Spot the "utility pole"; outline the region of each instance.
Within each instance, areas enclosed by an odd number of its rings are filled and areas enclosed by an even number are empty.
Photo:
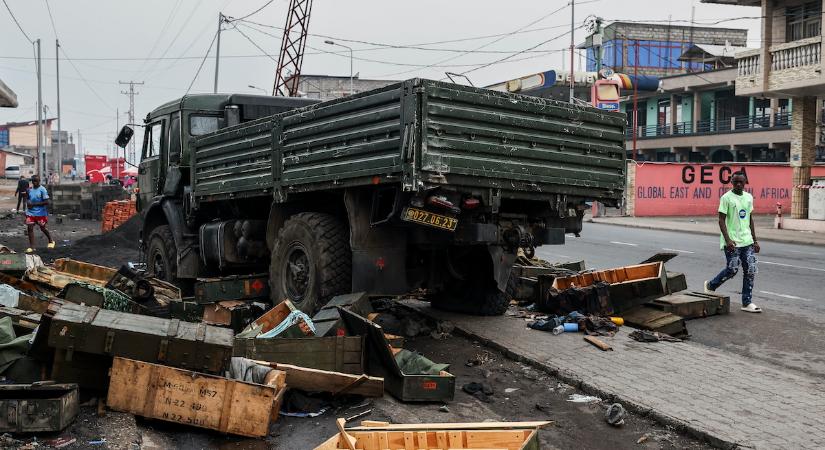
[[[134,96],[140,94],[134,90],[135,85],[143,85],[145,82],[136,82],[131,80],[127,82],[119,81],[119,84],[125,85],[129,85],[129,91],[121,91],[122,94],[129,96],[129,110],[128,112],[129,124],[135,124],[134,107]],[[134,140],[131,140],[129,144],[129,152],[127,160],[134,164],[135,161],[135,145]]]
[[[575,61],[574,57],[575,47],[575,0],[571,0],[571,33],[570,56],[570,85],[569,100],[572,104],[575,96],[574,89],[575,85],[574,70],[574,65]]]
[[[633,85],[634,90],[633,101],[633,142],[632,159],[637,160],[637,150],[638,128],[638,74],[639,52],[639,43],[637,39],[635,42],[634,74]]]
[[[60,47],[59,42],[56,38],[56,54],[55,58],[56,66],[57,90],[57,101],[58,143],[58,148],[56,160],[56,171],[59,179],[61,178],[62,168],[62,157],[63,153],[62,148],[62,129],[61,124],[62,116],[60,106],[60,87],[59,64],[59,53]]]
[[[225,19],[222,13],[219,12],[218,28],[217,33],[217,40],[215,66],[214,84],[213,93],[218,93],[218,78],[219,72],[220,50],[221,26]]]
[[[595,21],[596,27],[596,31],[593,36],[593,44],[595,52],[596,62],[596,72],[598,73],[602,70],[603,50],[602,17],[596,17]]]
[[[42,142],[43,116],[42,91],[41,60],[41,42],[39,38],[36,41],[37,75],[37,87],[38,91],[37,112],[37,155],[36,159],[37,163],[37,173],[42,181],[43,169],[43,149],[44,143]]]

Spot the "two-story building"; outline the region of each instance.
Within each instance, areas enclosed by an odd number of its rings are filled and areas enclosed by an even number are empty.
[[[793,104],[790,99],[769,99],[753,96],[736,96],[735,87],[738,72],[734,55],[749,49],[731,46],[696,45],[684,52],[678,60],[695,65],[699,63],[711,70],[661,77],[658,92],[640,92],[637,100],[638,116],[636,129],[629,127],[627,134],[627,148],[629,153],[636,149],[637,159],[664,162],[785,162],[789,160],[791,138],[790,117]],[[631,119],[634,113],[634,102],[632,96],[621,106]]]
[[[789,160],[793,170],[793,183],[796,187],[792,193],[792,218],[807,218],[808,206],[808,189],[803,187],[811,185],[811,168],[816,158],[818,97],[825,97],[825,77],[822,54],[823,19],[823,0],[701,0],[705,3],[710,3],[756,7],[762,18],[762,48],[736,54],[737,67],[735,90],[736,95],[775,99],[790,99],[793,106],[791,110],[791,140]]]

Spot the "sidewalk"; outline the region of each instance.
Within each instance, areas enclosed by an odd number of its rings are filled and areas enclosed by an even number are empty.
[[[559,335],[527,329],[523,320],[512,317],[476,317],[438,311],[419,301],[404,301],[406,305],[437,319],[451,322],[459,332],[504,352],[507,356],[544,369],[603,398],[612,399],[638,411],[648,413],[657,420],[684,430],[723,448],[825,448],[825,383],[821,380],[724,351],[689,342],[675,343],[639,343],[627,337],[632,328],[625,327],[613,338],[600,338],[614,347],[612,351],[601,351],[583,340],[583,334],[573,333]]]
[[[592,219],[586,216],[585,220],[594,223],[608,224],[629,227],[713,235],[717,236],[720,234],[717,218],[711,216],[689,217],[633,217],[611,216]],[[774,229],[774,215],[769,215],[754,216],[758,240],[763,241],[769,241],[810,245],[825,245],[825,233],[818,233],[779,229]]]

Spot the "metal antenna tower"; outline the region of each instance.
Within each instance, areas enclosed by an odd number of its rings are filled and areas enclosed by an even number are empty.
[[[134,90],[135,85],[143,85],[144,82],[127,81],[129,82],[119,81],[119,84],[129,86],[129,91],[121,91],[122,94],[129,96],[129,109],[128,113],[130,125],[135,124],[134,107],[134,96],[140,94]],[[126,160],[134,165],[136,161],[135,148],[135,143],[133,139],[129,144],[128,158],[127,156]]]
[[[291,0],[283,35],[281,48],[276,69],[276,77],[273,90],[273,95],[290,96],[297,96],[299,79],[307,38],[309,21],[312,4],[312,0]]]

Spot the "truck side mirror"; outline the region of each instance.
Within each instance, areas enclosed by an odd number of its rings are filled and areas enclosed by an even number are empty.
[[[130,141],[134,134],[134,130],[127,125],[124,125],[121,129],[115,141],[116,145],[124,149]]]

